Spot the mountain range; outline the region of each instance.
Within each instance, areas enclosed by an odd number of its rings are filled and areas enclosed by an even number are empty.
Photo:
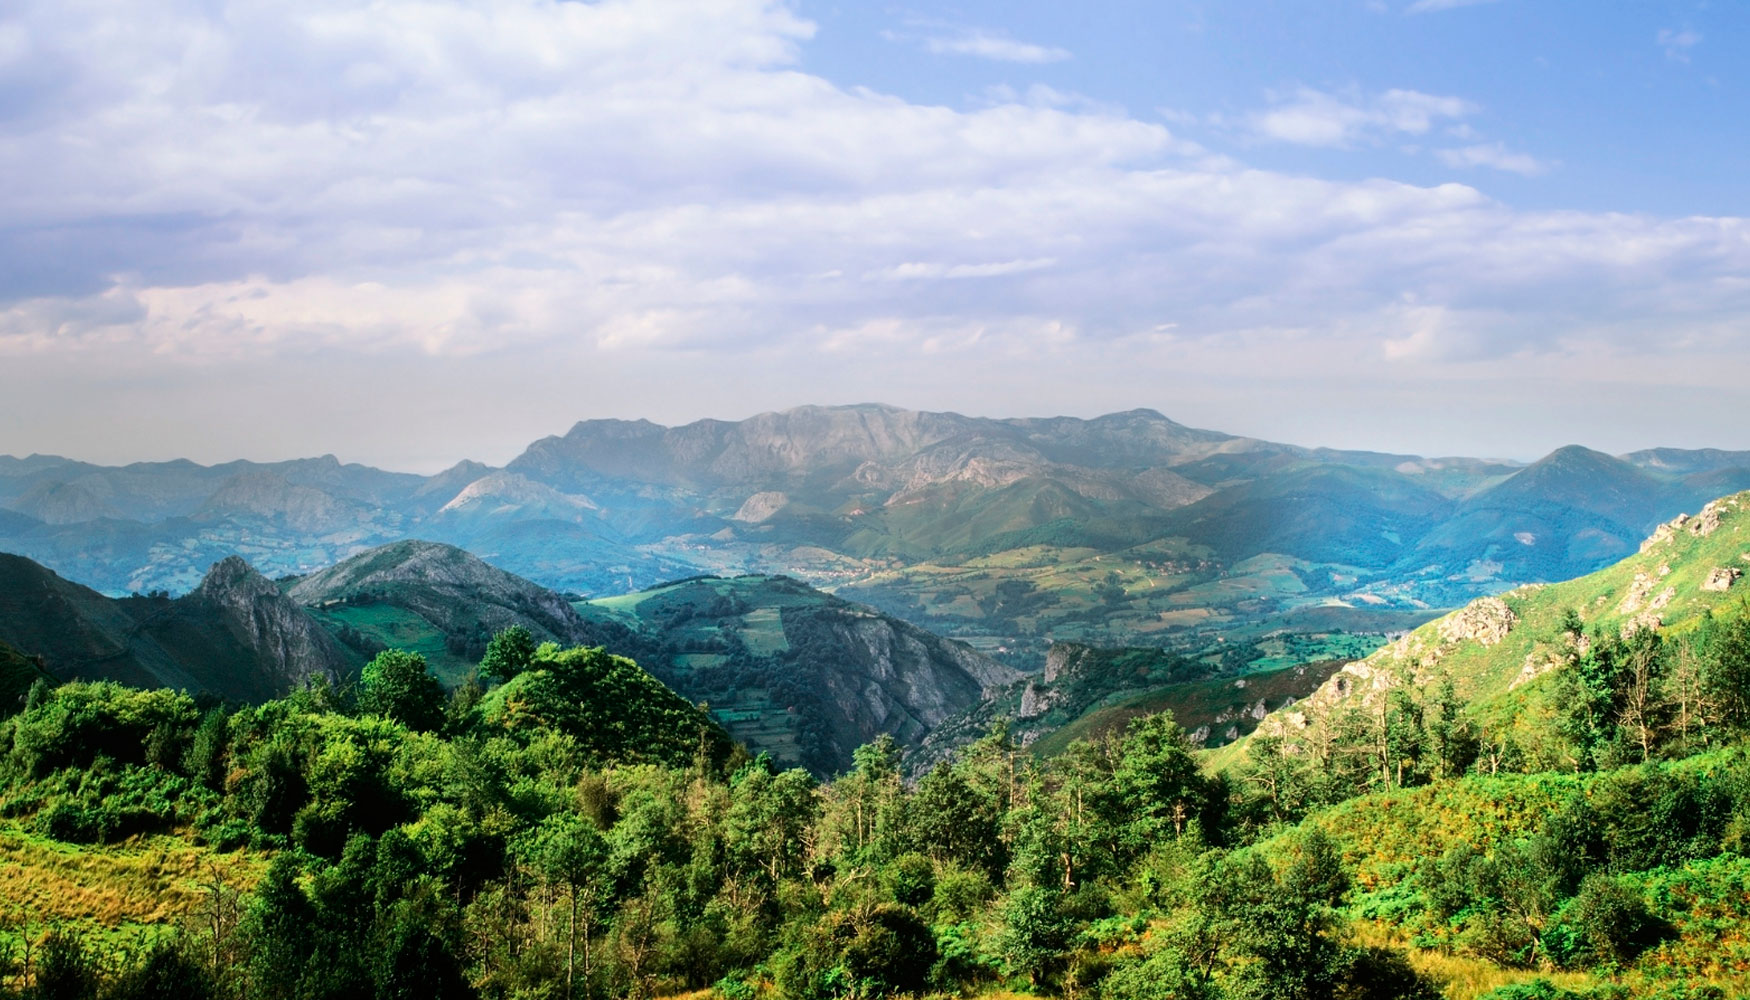
[[[633,659],[657,681],[694,703],[706,704],[725,730],[752,750],[823,775],[847,769],[854,749],[885,733],[912,751],[913,768],[926,768],[1005,719],[1022,745],[1038,741],[1045,752],[1075,736],[1108,730],[1139,714],[1170,708],[1200,746],[1220,747],[1259,726],[1278,733],[1413,673],[1426,688],[1438,663],[1445,679],[1456,664],[1462,696],[1485,707],[1560,657],[1544,648],[1551,621],[1519,633],[1478,667],[1464,665],[1528,619],[1553,619],[1558,598],[1591,618],[1626,629],[1692,619],[1732,592],[1747,559],[1736,518],[1746,498],[1736,495],[1662,525],[1629,558],[1591,576],[1553,586],[1531,585],[1479,600],[1362,658],[1381,641],[1342,633],[1283,633],[1253,644],[1227,641],[1220,655],[1178,653],[1161,647],[1103,648],[1053,641],[1041,673],[1020,672],[966,644],[782,576],[692,577],[613,598],[568,598],[443,542],[403,541],[376,547],[313,573],[272,582],[236,555],[222,559],[188,594],[107,597],[20,556],[0,555],[0,643],[8,698],[18,698],[36,675],[184,688],[236,702],[261,701],[319,679],[346,684],[374,654],[393,646],[418,652],[452,685],[471,676],[490,636],[514,625],[560,646],[599,646]],[[1379,515],[1367,508],[1325,512],[1337,522],[1324,544],[1341,545],[1344,527]],[[1589,454],[1568,448],[1534,471],[1560,480],[1563,463],[1594,463]],[[1012,588],[1002,600],[1024,613],[1056,595]],[[1566,511],[1617,504],[1624,498],[1575,495]],[[1369,480],[1366,473],[1325,469],[1301,478]],[[1380,507],[1404,508],[1393,496],[1377,494]],[[1512,669],[1528,634],[1523,667]]]
[[[667,428],[647,421],[592,420],[535,443],[501,469],[466,461],[431,477],[396,473],[323,459],[203,466],[184,461],[106,467],[48,456],[0,457],[0,546],[109,594],[193,591],[210,564],[235,553],[269,576],[310,574],[380,544],[416,537],[453,544],[547,588],[582,596],[612,596],[697,574],[785,574],[957,638],[1016,668],[1041,669],[1050,640],[1206,649],[1213,634],[1248,640],[1282,629],[1394,632],[1481,594],[1584,574],[1626,554],[1655,523],[1750,483],[1750,452],[1656,449],[1615,457],[1573,446],[1530,463],[1314,449],[1189,428],[1145,409],[1092,418],[990,419],[865,405],[817,407]]]

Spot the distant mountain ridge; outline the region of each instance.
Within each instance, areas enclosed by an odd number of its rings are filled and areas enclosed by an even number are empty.
[[[1531,464],[1305,448],[1187,427],[1147,409],[1091,417],[994,419],[869,405],[801,408],[668,428],[648,421],[590,420],[531,444],[502,470],[467,461],[431,477],[394,473],[324,458],[202,466],[184,461],[104,467],[47,456],[0,457],[0,550],[17,552],[109,593],[193,590],[208,565],[236,552],[271,576],[309,574],[385,542],[421,537],[456,545],[546,587],[589,595],[623,593],[693,574],[786,573],[981,644],[1021,651],[1036,666],[1045,634],[1078,641],[1151,642],[1160,628],[1176,629],[1190,607],[1216,608],[1227,625],[1277,623],[1313,607],[1348,608],[1350,615],[1444,607],[1524,582],[1565,579],[1619,558],[1657,521],[1750,483],[1750,451],[1651,449],[1615,458],[1572,446]],[[1065,598],[1023,630],[983,609],[1004,606],[995,588],[1037,585]],[[1127,603],[1079,596],[1102,587],[1124,587]],[[1048,563],[1069,567],[1056,584],[1037,570]],[[1090,634],[1095,608],[1110,635]]]

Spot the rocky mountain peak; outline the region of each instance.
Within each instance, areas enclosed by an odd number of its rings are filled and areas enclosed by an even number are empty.
[[[299,606],[316,607],[366,594],[410,610],[448,632],[484,627],[489,633],[519,623],[541,636],[568,643],[589,642],[596,635],[561,595],[496,567],[453,545],[411,539],[374,548],[299,580],[287,593],[288,600]]]
[[[277,586],[256,570],[240,556],[231,555],[214,564],[192,595],[206,600],[222,602],[239,599],[251,600],[280,593]]]
[[[240,557],[232,555],[213,565],[197,589],[182,600],[202,606],[216,615],[237,642],[254,654],[257,669],[266,673],[271,686],[284,690],[299,687],[318,675],[336,681],[345,670],[346,659],[335,640],[274,584]]]

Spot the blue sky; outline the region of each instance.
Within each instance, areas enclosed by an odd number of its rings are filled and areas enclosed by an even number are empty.
[[[0,12],[0,329],[0,453],[58,452],[96,460],[276,458],[327,452],[395,468],[435,469],[467,456],[495,462],[583,417],[734,418],[795,404],[870,401],[990,415],[1084,415],[1146,405],[1188,423],[1296,443],[1529,458],[1571,441],[1618,452],[1655,445],[1750,448],[1750,93],[1750,13],[1739,4],[1412,0],[1281,3],[851,3],[826,0],[377,1],[164,0],[154,5],[18,0]]]
[[[1750,107],[1750,20],[1739,5],[1645,0],[1630,3],[1512,0],[1419,5],[1407,0],[1314,0],[1244,3],[1117,0],[1087,5],[1030,1],[911,6],[817,1],[800,7],[820,28],[803,53],[802,66],[845,85],[869,87],[920,102],[974,106],[999,87],[1020,91],[1039,85],[1121,107],[1130,115],[1164,120],[1182,134],[1260,167],[1355,179],[1379,175],[1426,185],[1451,180],[1486,184],[1491,195],[1525,207],[1696,214],[1750,214],[1750,187],[1743,182],[1750,149],[1745,110]],[[1416,135],[1377,127],[1349,135],[1340,144],[1289,141],[1248,129],[1248,122],[1310,89],[1354,109],[1393,89],[1454,98],[1472,107]],[[1537,167],[1530,175],[1442,161],[1440,152],[1498,145]],[[1476,133],[1470,140],[1449,134],[1460,125]]]

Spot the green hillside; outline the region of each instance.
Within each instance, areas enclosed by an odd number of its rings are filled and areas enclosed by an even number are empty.
[[[1340,667],[1340,662],[1329,660],[1251,673],[1239,678],[1227,677],[1163,685],[1137,693],[1129,692],[1104,698],[1063,725],[1053,728],[1031,746],[1036,754],[1049,757],[1061,753],[1077,740],[1092,740],[1121,731],[1134,719],[1167,712],[1187,731],[1192,744],[1208,747],[1221,746],[1252,732],[1269,706],[1280,706],[1306,696]]]
[[[1569,692],[1562,686],[1563,667],[1586,662],[1596,644],[1600,655],[1626,639],[1665,645],[1676,655],[1723,616],[1742,615],[1750,588],[1742,578],[1750,572],[1750,494],[1735,494],[1662,526],[1632,555],[1604,570],[1562,583],[1518,588],[1493,598],[1484,598],[1415,630],[1359,662],[1348,665],[1306,701],[1272,717],[1262,730],[1292,739],[1317,738],[1348,715],[1376,707],[1401,690],[1425,701],[1436,687],[1446,682],[1498,746],[1548,756],[1563,752],[1543,736],[1546,721]],[[1215,757],[1218,765],[1232,761],[1237,748]]]
[[[1169,711],[1194,746],[1216,748],[1251,732],[1267,712],[1307,696],[1335,671],[1342,661],[1308,655],[1353,644],[1362,656],[1378,644],[1355,636],[1334,635],[1314,637],[1287,634],[1255,646],[1232,649],[1226,657],[1188,657],[1153,647],[1105,648],[1058,642],[1050,648],[1043,671],[1018,682],[937,726],[909,763],[913,771],[924,771],[1000,724],[1017,741],[1043,757],[1055,756],[1076,740],[1097,739],[1122,730],[1132,719]],[[1302,654],[1283,657],[1295,665],[1279,667],[1269,652]]]
[[[1366,573],[1353,566],[1315,563],[1285,555],[1263,554],[1227,564],[1206,547],[1170,539],[1109,551],[1044,541],[955,563],[930,562],[880,570],[838,588],[837,592],[963,641],[1022,670],[1040,670],[1052,640],[1103,646],[1159,646],[1183,655],[1211,656],[1288,632],[1308,636],[1336,633],[1381,635],[1414,627],[1439,613],[1395,595],[1381,597],[1365,586]]]
[[[577,603],[577,611],[606,631],[617,627],[631,634],[616,647],[636,657],[668,685],[695,702],[703,702],[736,739],[786,765],[800,765],[822,776],[849,768],[855,748],[884,733],[914,747],[950,717],[982,702],[987,693],[1011,684],[1018,675],[968,647],[783,577],[694,578],[623,596]]]
[[[0,642],[0,715],[9,714],[21,708],[30,689],[38,680],[47,680],[48,676],[37,662],[5,642]]]

